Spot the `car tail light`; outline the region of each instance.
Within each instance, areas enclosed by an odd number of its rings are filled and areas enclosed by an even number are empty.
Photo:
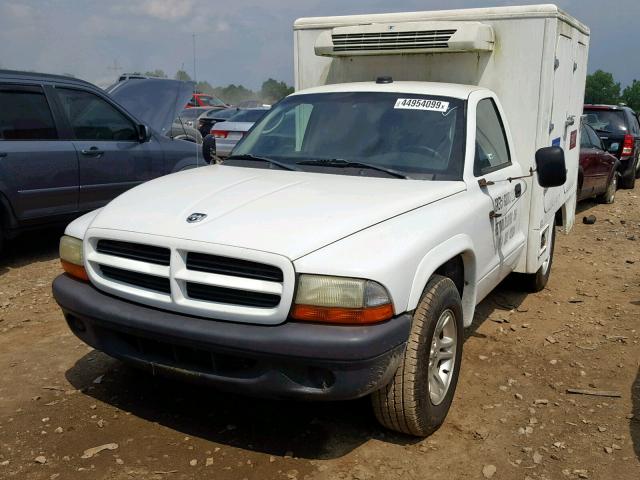
[[[214,137],[217,138],[227,138],[227,137],[229,133],[228,131],[218,130],[212,130],[211,132]]]
[[[624,156],[628,156],[632,155],[634,146],[634,138],[632,135],[626,134],[623,141],[622,154]]]

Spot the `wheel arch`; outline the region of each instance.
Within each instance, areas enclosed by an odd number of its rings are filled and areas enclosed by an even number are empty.
[[[420,262],[414,276],[407,306],[407,311],[415,310],[421,298],[426,285],[434,274],[438,274],[452,278],[461,295],[463,310],[463,320],[465,327],[472,324],[476,301],[476,257],[474,252],[473,243],[469,236],[460,234],[453,237],[447,241],[439,245],[426,254]]]

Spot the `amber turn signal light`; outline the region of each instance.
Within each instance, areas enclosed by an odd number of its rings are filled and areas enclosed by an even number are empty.
[[[71,276],[78,279],[88,282],[89,278],[85,269],[83,266],[74,264],[64,260],[61,260],[61,264],[64,271]]]
[[[296,320],[310,322],[326,323],[346,325],[364,325],[380,323],[388,320],[393,317],[393,308],[391,304],[385,304],[380,306],[361,308],[323,307],[308,305],[295,305],[290,316]]]

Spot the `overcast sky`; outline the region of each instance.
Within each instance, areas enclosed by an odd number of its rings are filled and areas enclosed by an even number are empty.
[[[192,33],[197,33],[197,77],[216,85],[234,83],[256,88],[268,77],[293,83],[292,23],[297,17],[365,13],[370,13],[540,3],[523,0],[512,2],[497,0],[173,0],[0,0],[0,68],[31,70],[53,73],[69,73],[102,85],[110,83],[116,75],[113,64],[128,72],[161,69],[171,76],[183,65],[189,73],[193,72]],[[558,5],[591,27],[590,72],[600,68],[611,72],[624,85],[640,77],[640,0],[558,0]]]

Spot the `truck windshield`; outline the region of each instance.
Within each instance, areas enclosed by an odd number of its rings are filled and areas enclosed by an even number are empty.
[[[231,158],[246,159],[251,156],[272,159],[293,169],[336,174],[385,176],[385,170],[396,172],[395,178],[438,180],[462,180],[464,156],[464,101],[448,97],[379,92],[341,92],[291,96],[280,103],[264,116],[234,150]],[[363,164],[378,168],[362,168]],[[254,165],[264,168],[265,162]]]

